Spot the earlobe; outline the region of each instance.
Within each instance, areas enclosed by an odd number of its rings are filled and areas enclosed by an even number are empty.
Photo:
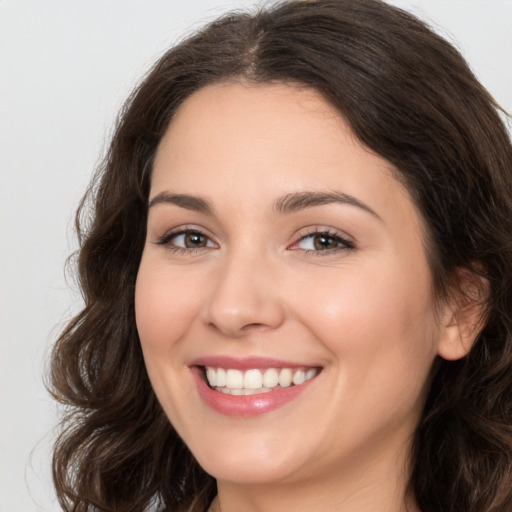
[[[467,355],[475,342],[486,321],[486,312],[489,293],[489,283],[484,277],[467,269],[460,269],[457,273],[456,285],[453,289],[449,302],[445,306],[445,310],[441,318],[441,330],[438,348],[438,355],[447,360],[457,360]]]
[[[455,360],[460,359],[467,355],[471,349],[478,334],[477,330],[466,325],[460,325],[457,319],[457,313],[453,312],[450,316],[451,317],[445,324],[441,326],[442,330],[438,347],[438,353],[443,359],[450,360]]]

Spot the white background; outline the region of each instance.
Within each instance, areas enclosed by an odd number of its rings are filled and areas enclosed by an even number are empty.
[[[0,370],[0,512],[59,511],[52,492],[49,465],[52,428],[56,421],[56,410],[42,384],[50,346],[81,301],[71,278],[66,282],[63,270],[66,258],[76,246],[72,226],[74,211],[106,143],[117,110],[133,85],[153,61],[176,40],[231,7],[252,5],[252,1],[204,0],[0,0]],[[512,0],[406,0],[390,2],[409,9],[426,18],[460,47],[481,80],[506,110],[512,111]]]

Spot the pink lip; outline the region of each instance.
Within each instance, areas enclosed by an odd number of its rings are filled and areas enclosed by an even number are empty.
[[[261,357],[240,358],[236,358],[225,356],[208,356],[198,358],[192,362],[192,365],[197,366],[205,366],[217,368],[229,368],[241,370],[273,368],[301,368],[316,367],[308,365],[280,360]]]
[[[304,367],[304,365],[285,363],[281,361],[273,361],[266,359],[253,358],[235,361],[231,358],[219,357],[209,357],[196,360],[190,368],[194,377],[200,396],[206,405],[215,411],[226,416],[239,417],[248,417],[261,415],[272,411],[287,404],[306,391],[316,378],[310,379],[302,384],[265,393],[250,395],[231,395],[212,390],[205,381],[203,367],[206,366],[228,368],[233,368],[244,370],[257,368],[282,367]]]

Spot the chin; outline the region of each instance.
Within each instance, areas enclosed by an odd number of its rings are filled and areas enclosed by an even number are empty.
[[[288,478],[294,473],[294,468],[304,467],[305,461],[300,461],[297,453],[288,454],[283,450],[281,440],[281,449],[271,449],[263,444],[253,441],[249,449],[243,449],[233,446],[222,449],[202,448],[197,451],[199,455],[196,459],[204,470],[218,480],[247,485],[261,485],[279,482]],[[280,454],[277,458],[275,453]]]
[[[261,485],[274,484],[281,481],[286,480],[290,473],[282,468],[261,464],[257,465],[250,461],[245,461],[239,460],[232,463],[227,461],[201,464],[204,470],[218,481],[228,482],[240,485]]]

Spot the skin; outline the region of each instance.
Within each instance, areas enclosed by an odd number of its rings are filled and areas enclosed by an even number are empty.
[[[423,222],[408,192],[394,177],[390,164],[357,141],[341,116],[314,91],[281,84],[254,85],[234,82],[206,86],[181,104],[157,151],[149,201],[163,193],[192,195],[210,202],[211,213],[162,201],[149,208],[147,236],[136,287],[136,320],[149,377],[167,416],[204,469],[217,479],[219,494],[211,509],[224,512],[302,510],[358,512],[417,510],[413,500],[406,495],[410,443],[423,406],[429,371],[436,355],[459,357],[452,311],[442,305],[435,312],[431,273],[425,256]],[[201,399],[189,367],[196,358],[214,355],[269,357],[323,368],[305,392],[291,402],[266,414],[245,418],[226,416],[212,410]],[[284,213],[275,210],[274,203],[290,193],[334,191],[349,195],[366,206],[332,203],[306,207]],[[169,237],[169,233],[191,228],[203,232],[202,247],[186,247],[184,236]],[[315,249],[313,232],[327,232],[332,236],[330,249]],[[338,240],[337,236],[349,240],[349,247]]]

